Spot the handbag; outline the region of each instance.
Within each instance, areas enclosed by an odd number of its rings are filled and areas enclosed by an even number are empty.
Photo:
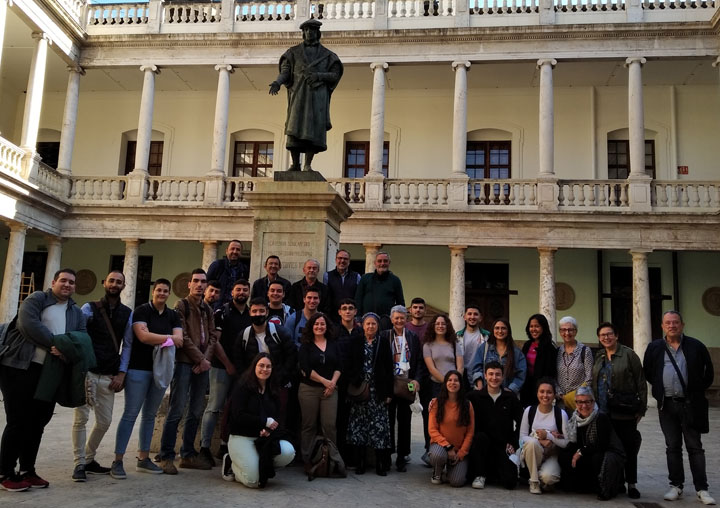
[[[356,402],[364,402],[369,400],[370,395],[369,388],[369,384],[367,381],[363,381],[358,385],[350,384],[347,389],[347,396],[349,400]]]
[[[394,376],[394,388],[393,390],[394,396],[412,403],[415,399],[415,393],[414,389],[410,390],[409,386],[412,381],[408,376]]]

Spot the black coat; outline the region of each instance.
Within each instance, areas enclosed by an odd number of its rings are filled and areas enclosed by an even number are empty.
[[[393,396],[394,388],[394,364],[389,340],[384,340],[379,336],[377,336],[373,342],[373,353],[374,359],[372,373],[374,380],[376,392],[376,396],[379,401],[383,401]],[[362,383],[364,376],[363,368],[364,360],[364,344],[366,340],[364,336],[358,336],[351,344],[351,355],[352,363],[348,372],[349,384],[358,385]]]
[[[714,377],[713,364],[707,347],[700,340],[687,336],[683,336],[681,348],[685,357],[688,372],[687,387],[688,392],[687,396],[690,401],[693,412],[693,426],[700,432],[705,433],[709,432],[708,409],[708,403],[704,392],[712,385]],[[666,351],[664,339],[656,339],[647,347],[643,361],[645,377],[652,387],[652,395],[658,402],[659,409],[663,407],[664,391],[663,379],[664,357]]]
[[[278,341],[270,333],[271,324],[267,322],[265,342],[268,347],[275,374],[279,379],[281,387],[297,378],[298,354],[297,348],[286,328],[279,326],[275,326]],[[247,344],[243,341],[244,330],[240,332],[234,342],[233,361],[238,373],[241,374],[248,368],[259,351],[254,329],[251,325]]]
[[[520,392],[520,399],[524,406],[537,404],[537,399],[536,395],[537,389],[536,384],[538,380],[544,377],[549,377],[556,381],[557,375],[557,348],[551,343],[540,343],[538,347],[534,366],[533,375],[530,375],[530,370],[529,361],[525,382]],[[533,340],[529,340],[522,346],[522,352],[526,358]]]
[[[425,366],[423,355],[422,346],[419,339],[415,333],[405,328],[405,337],[409,345],[410,355],[410,369],[408,375],[411,380],[419,380],[423,374]],[[383,331],[379,336],[390,344],[390,350],[392,356],[392,343],[394,339],[394,333],[393,329]]]
[[[486,386],[481,390],[473,390],[467,397],[473,407],[474,414],[478,415],[475,421],[474,434],[485,433],[491,441],[503,447],[510,443],[514,448],[518,448],[518,439],[523,410],[517,396],[505,388],[495,402],[489,394]]]
[[[279,401],[267,390],[262,394],[255,390],[237,383],[231,395],[228,424],[229,434],[258,438],[266,426],[268,416],[279,422]]]

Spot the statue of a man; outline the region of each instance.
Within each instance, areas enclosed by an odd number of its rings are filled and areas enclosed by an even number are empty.
[[[290,48],[282,56],[279,63],[280,74],[270,85],[269,94],[277,95],[282,84],[286,86],[288,91],[288,106],[285,130],[287,137],[287,149],[291,152],[292,162],[289,171],[300,171],[300,152],[305,154],[303,170],[308,171],[312,170],[311,163],[315,154],[326,150],[326,132],[331,129],[329,109],[331,96],[343,73],[343,66],[337,55],[320,44],[320,27],[323,23],[311,18],[300,25],[303,35],[303,43]]]

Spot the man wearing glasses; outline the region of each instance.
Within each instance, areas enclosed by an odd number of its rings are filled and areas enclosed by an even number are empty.
[[[354,298],[361,275],[349,268],[350,260],[350,255],[347,250],[342,249],[338,250],[335,258],[336,268],[323,274],[323,283],[330,288],[330,300],[329,305],[330,311],[328,315],[338,324],[340,318],[338,312],[340,306],[339,302],[344,299],[350,298]]]

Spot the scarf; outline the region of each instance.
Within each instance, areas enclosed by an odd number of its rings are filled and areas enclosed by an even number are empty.
[[[589,425],[594,422],[597,417],[599,410],[597,403],[593,407],[592,413],[588,417],[584,418],[581,417],[577,410],[574,411],[567,425],[568,431],[568,438],[570,442],[577,443],[577,431],[578,427],[584,427]],[[594,425],[588,428],[586,437],[588,442],[594,442],[596,438],[596,427]]]

